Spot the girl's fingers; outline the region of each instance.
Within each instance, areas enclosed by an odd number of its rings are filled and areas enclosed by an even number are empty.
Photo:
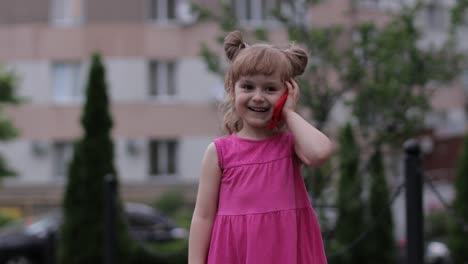
[[[292,79],[287,82],[288,83],[289,83],[290,88],[291,86],[290,93],[294,95],[294,97],[297,97],[299,93],[299,91],[297,83]]]
[[[296,81],[292,79],[291,78],[291,83],[294,89],[297,90],[298,89],[298,85]]]
[[[286,83],[285,81],[286,87],[289,93],[292,93],[292,87],[290,83],[288,82],[290,81],[286,81]]]

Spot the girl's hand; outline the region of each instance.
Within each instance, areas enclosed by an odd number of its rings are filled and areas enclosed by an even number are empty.
[[[299,96],[299,88],[297,83],[292,79],[289,79],[291,80],[285,82],[287,88],[289,93],[282,112],[283,116],[286,116],[288,112],[295,112],[295,110]]]

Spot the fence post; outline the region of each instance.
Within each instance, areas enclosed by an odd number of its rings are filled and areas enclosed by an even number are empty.
[[[422,187],[423,183],[422,179],[421,156],[421,150],[418,142],[414,139],[409,139],[404,143],[405,157],[405,178],[406,200],[406,223],[407,245],[407,264],[423,264],[423,221],[422,192]]]
[[[103,253],[104,260],[104,264],[117,264],[116,260],[114,257],[115,253],[116,229],[115,219],[116,215],[116,204],[115,200],[116,194],[116,180],[113,174],[107,174],[104,179],[104,248],[103,246],[104,254]]]

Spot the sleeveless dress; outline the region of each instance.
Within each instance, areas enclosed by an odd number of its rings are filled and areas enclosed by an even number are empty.
[[[214,140],[222,173],[220,184],[218,208],[213,225],[208,255],[208,264],[323,264],[327,263],[318,221],[309,201],[303,179],[300,173],[300,161],[294,151],[294,139],[292,133],[281,133],[263,140],[253,140],[241,138],[234,134]]]

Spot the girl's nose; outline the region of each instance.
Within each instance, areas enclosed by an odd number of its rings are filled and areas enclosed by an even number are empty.
[[[253,94],[252,100],[255,102],[262,102],[264,101],[264,97],[262,93],[262,91],[255,91],[254,96]]]

